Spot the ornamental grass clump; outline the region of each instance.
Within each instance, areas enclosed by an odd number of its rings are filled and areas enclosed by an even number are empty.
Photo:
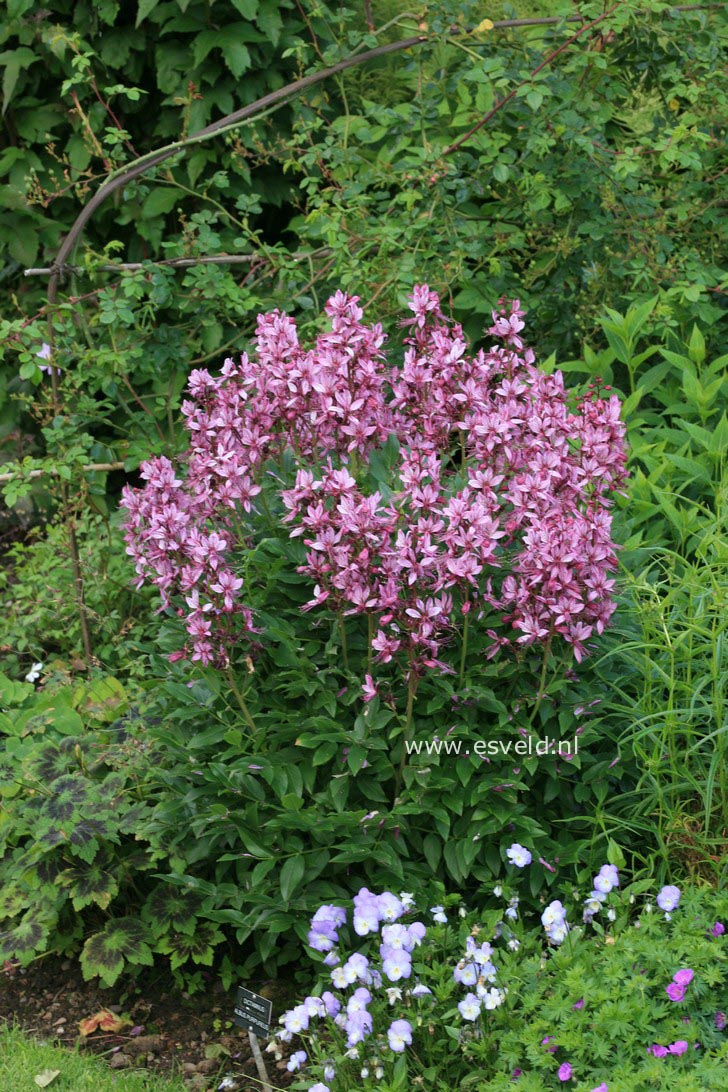
[[[203,370],[192,371],[182,409],[191,442],[177,464],[162,456],[142,464],[143,488],[125,488],[126,538],[140,583],[154,582],[163,604],[185,620],[186,644],[171,656],[225,668],[265,641],[244,576],[245,552],[262,537],[285,534],[303,543],[298,570],[310,579],[311,593],[304,609],[330,612],[338,622],[344,665],[348,669],[347,633],[360,619],[366,653],[361,665],[366,698],[376,695],[381,665],[396,663],[411,695],[425,671],[456,671],[445,652],[459,638],[461,677],[467,654],[469,629],[476,623],[489,637],[488,658],[507,648],[566,642],[579,662],[614,612],[610,502],[626,478],[624,436],[619,400],[595,385],[570,405],[562,374],[541,372],[523,340],[523,314],[517,300],[494,313],[487,348],[472,352],[459,325],[445,318],[437,295],[421,284],[410,297],[401,361],[378,324],[367,325],[357,298],[338,292],[325,304],[330,326],[309,349],[300,344],[295,320],[277,311],[259,317],[253,353],[226,360],[218,378]]]

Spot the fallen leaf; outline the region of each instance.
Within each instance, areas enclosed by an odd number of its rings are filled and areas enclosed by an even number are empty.
[[[493,29],[494,25],[492,21],[486,18],[474,29],[474,33],[482,33]]]
[[[60,1070],[45,1069],[34,1076],[34,1081],[37,1086],[41,1088],[47,1088],[60,1074]]]
[[[98,1029],[109,1032],[118,1032],[131,1021],[120,1017],[108,1010],[103,1009],[91,1016],[84,1019],[79,1022],[79,1030],[81,1035],[85,1037],[90,1035]]]

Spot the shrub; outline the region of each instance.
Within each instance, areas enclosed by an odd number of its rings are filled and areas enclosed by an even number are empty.
[[[281,1042],[294,1043],[287,1069],[301,1074],[292,1087],[317,1092],[345,1092],[350,1089],[425,1087],[434,1091],[505,1089],[543,1090],[566,1087],[599,1092],[669,1086],[698,1091],[723,1088],[728,1045],[725,1039],[726,1015],[719,1008],[728,976],[724,922],[728,899],[713,892],[664,887],[656,896],[650,881],[638,881],[620,892],[618,868],[605,864],[593,880],[594,889],[583,904],[574,889],[541,908],[542,929],[521,916],[514,887],[494,892],[504,903],[477,916],[455,913],[456,897],[430,909],[410,894],[359,892],[349,908],[324,904],[313,917],[307,943],[320,963],[311,995],[281,1017],[282,1029],[268,1047],[282,1057]],[[514,845],[515,865],[522,868],[529,852]]]
[[[540,860],[530,872],[533,893],[605,838],[601,829],[559,827],[562,816],[579,814],[610,764],[610,744],[590,732],[588,701],[572,689],[574,655],[610,614],[608,488],[625,476],[617,402],[591,391],[570,411],[561,379],[540,374],[521,345],[519,312],[498,314],[493,332],[506,344],[470,358],[459,328],[446,323],[434,293],[417,291],[404,365],[392,370],[383,357],[381,329],[364,326],[356,302],[339,295],[330,303],[333,331],[320,337],[311,353],[298,348],[293,324],[281,314],[260,319],[257,358],[227,364],[220,379],[195,371],[184,410],[193,444],[178,469],[165,458],[144,466],[145,488],[126,491],[130,546],[140,573],[160,586],[168,612],[161,639],[170,661],[159,694],[163,723],[148,730],[165,756],[153,816],[145,828],[171,884],[198,891],[205,899],[201,917],[234,927],[238,943],[256,938],[249,960],[292,959],[296,943],[277,939],[297,928],[314,899],[338,898],[354,873],[365,882],[402,882],[406,866],[426,884],[434,878],[485,881],[502,871],[504,844],[511,834],[539,846]],[[557,740],[575,735],[589,749],[590,780],[581,784],[582,755],[559,754]],[[558,579],[549,571],[557,556],[570,558],[578,540],[585,558],[559,562]],[[499,758],[475,753],[484,740],[504,747]],[[463,753],[432,750],[443,741],[457,743]],[[574,623],[558,614],[568,597]],[[546,734],[546,758],[533,753]],[[191,679],[184,653],[198,667]],[[534,527],[549,526],[548,542]]]

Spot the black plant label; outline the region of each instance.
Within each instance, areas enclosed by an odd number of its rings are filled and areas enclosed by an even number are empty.
[[[272,1002],[265,998],[243,987],[238,987],[233,1019],[238,1026],[242,1027],[260,1037],[268,1037],[272,1012]]]

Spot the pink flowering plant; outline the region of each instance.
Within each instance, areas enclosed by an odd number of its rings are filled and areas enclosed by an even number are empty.
[[[609,503],[626,478],[619,399],[592,388],[570,408],[562,374],[540,372],[522,338],[524,323],[518,301],[494,314],[491,349],[470,353],[461,327],[444,318],[437,295],[421,284],[411,297],[403,364],[390,364],[381,326],[365,324],[357,298],[338,293],[325,305],[331,328],[308,350],[300,345],[295,321],[278,311],[259,317],[254,355],[226,361],[218,379],[202,369],[192,372],[183,409],[191,445],[178,466],[162,456],[143,465],[144,489],[125,489],[127,543],[140,580],[155,583],[165,606],[182,616],[188,640],[180,655],[225,668],[266,636],[256,621],[254,590],[244,581],[244,554],[268,526],[283,524],[304,545],[298,570],[310,578],[313,593],[303,609],[324,609],[337,618],[345,662],[349,620],[366,622],[367,697],[377,689],[371,672],[396,660],[412,690],[426,670],[453,670],[441,653],[457,636],[465,659],[471,618],[489,633],[488,658],[508,650],[565,641],[578,663],[612,616],[614,554]]]
[[[505,848],[515,842],[538,847],[528,876],[532,896],[552,882],[555,868],[597,851],[589,824],[566,831],[560,818],[583,810],[582,760],[607,768],[615,753],[589,725],[594,697],[577,679],[616,608],[611,503],[625,483],[625,445],[618,398],[595,381],[579,395],[567,392],[562,374],[539,368],[524,341],[524,316],[517,302],[495,311],[482,348],[474,350],[427,285],[415,287],[399,336],[389,345],[381,326],[367,323],[357,299],[337,292],[326,305],[328,329],[305,346],[293,319],[277,311],[260,317],[252,352],[225,362],[220,376],[194,370],[183,412],[190,442],[179,458],[155,458],[142,465],[143,486],[124,490],[126,539],[139,579],[159,589],[165,679],[157,690],[165,728],[152,731],[165,752],[164,790],[154,808],[154,830],[170,884],[202,882],[210,921],[234,927],[238,943],[254,935],[259,960],[276,959],[281,933],[291,936],[280,959],[293,957],[297,924],[317,900],[339,898],[352,883],[402,885],[406,875],[457,883],[490,881],[506,867]],[[515,744],[537,744],[543,735],[578,738],[592,753],[513,757]],[[462,742],[462,754],[410,753],[412,743]],[[482,738],[504,742],[501,758],[477,755],[469,745]],[[194,831],[193,853],[182,834]],[[215,862],[213,883],[205,862]]]
[[[479,916],[466,912],[457,897],[445,897],[434,907],[406,892],[360,890],[351,904],[320,905],[312,918],[305,943],[319,966],[314,989],[285,1012],[267,1049],[295,1075],[292,1088],[308,1092],[343,1092],[424,1088],[437,1092],[461,1088],[496,1091],[571,1088],[578,1092],[634,1092],[647,1087],[721,1089],[728,1053],[725,1015],[718,1007],[728,988],[728,954],[715,918],[728,912],[728,900],[719,894],[686,890],[679,914],[668,922],[655,906],[655,884],[647,879],[624,887],[620,868],[605,863],[592,878],[590,895],[568,887],[536,916],[517,911],[524,866],[513,865],[508,884],[498,885]],[[676,1005],[661,997],[668,976],[690,992]]]

